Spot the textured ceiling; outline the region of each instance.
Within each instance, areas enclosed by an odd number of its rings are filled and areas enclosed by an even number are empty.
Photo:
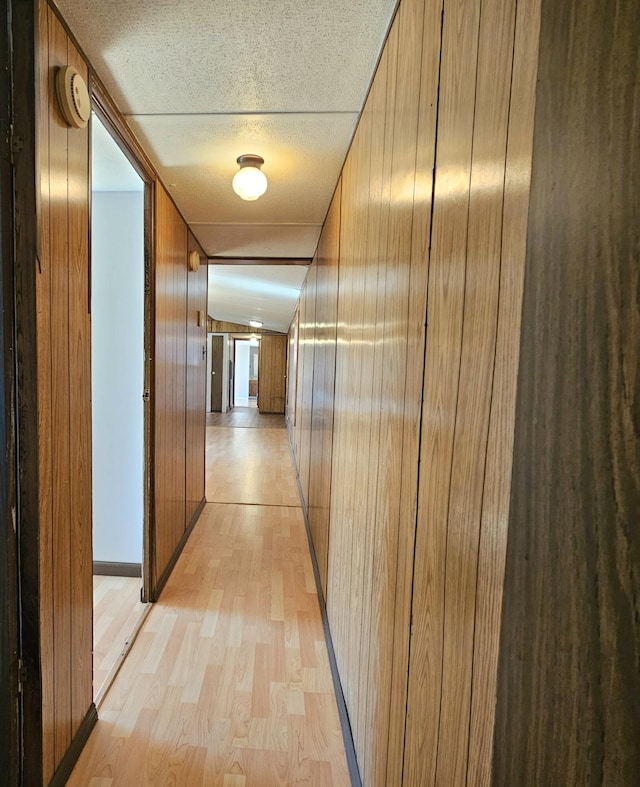
[[[108,0],[56,0],[63,16],[152,161],[187,222],[209,256],[312,258],[323,222],[396,5],[397,0],[237,0]],[[238,155],[249,153],[261,154],[269,184],[266,194],[256,202],[243,202],[230,188]]]

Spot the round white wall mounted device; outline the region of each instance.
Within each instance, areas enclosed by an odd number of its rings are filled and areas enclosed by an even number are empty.
[[[91,108],[90,98],[87,87],[82,77],[73,66],[65,66],[58,69],[56,76],[56,89],[59,106],[63,115],[69,126],[80,128],[86,127],[90,116]]]

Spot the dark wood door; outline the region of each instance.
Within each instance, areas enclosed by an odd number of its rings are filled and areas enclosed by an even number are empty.
[[[222,412],[223,375],[223,336],[212,336],[212,347],[211,351],[212,355],[211,374],[211,411]]]
[[[287,335],[262,335],[260,346],[258,368],[258,408],[261,413],[284,413],[285,402],[286,358]]]

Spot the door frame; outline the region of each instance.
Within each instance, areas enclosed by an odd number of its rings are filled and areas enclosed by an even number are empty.
[[[3,460],[0,464],[0,519],[3,523],[3,531],[0,537],[0,739],[4,744],[0,749],[0,772],[5,776],[7,787],[16,787],[21,779],[20,702],[21,665],[19,642],[18,552],[15,525],[17,521],[16,435],[15,408],[16,404],[14,282],[14,209],[12,155],[5,131],[13,124],[12,92],[13,74],[10,22],[10,0],[0,0],[0,13],[3,19],[3,26],[0,35],[0,96],[4,97],[0,104],[0,141],[0,258],[1,265],[0,288],[0,307],[4,316],[0,323],[0,440],[3,446]]]
[[[154,521],[154,490],[155,422],[154,404],[155,398],[155,231],[155,174],[151,165],[133,139],[120,114],[100,81],[92,73],[91,86],[92,108],[132,166],[144,183],[144,378],[142,396],[144,401],[143,414],[144,465],[143,488],[143,540],[141,601],[148,602],[155,597],[155,590],[152,586],[153,579]]]

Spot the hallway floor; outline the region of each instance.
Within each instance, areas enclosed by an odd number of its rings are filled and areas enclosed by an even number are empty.
[[[152,609],[126,661],[102,705],[99,720],[67,784],[77,787],[130,787],[140,785],[183,785],[187,787],[269,787],[273,785],[350,785],[308,544],[285,429],[208,427],[207,436],[207,504],[157,604]]]

